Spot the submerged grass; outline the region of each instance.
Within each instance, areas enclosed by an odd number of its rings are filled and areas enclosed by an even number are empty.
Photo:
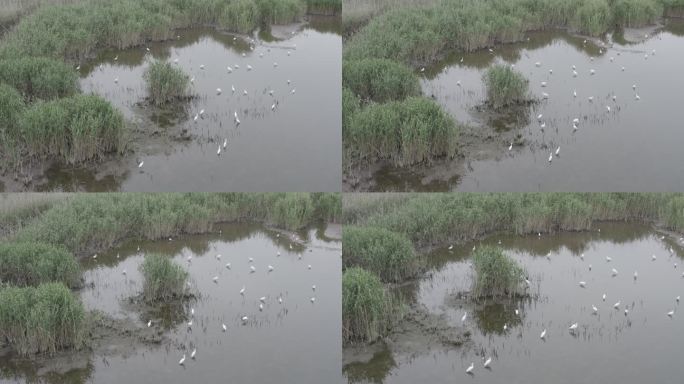
[[[113,194],[77,194],[67,201],[58,203],[16,233],[12,240],[21,241],[35,241],[63,245],[74,254],[82,255],[86,252],[96,252],[110,247],[125,238],[158,239],[185,233],[204,233],[210,231],[214,223],[232,221],[252,220],[274,225],[289,230],[298,229],[319,220],[331,221],[339,217],[340,195],[336,194],[325,195],[302,193],[298,194],[280,193],[193,193],[181,194],[173,193],[151,194],[137,193]]]
[[[156,254],[150,254],[145,256],[144,260],[139,268],[142,273],[144,278],[143,289],[143,296],[145,301],[150,302],[166,302],[171,300],[184,298],[186,291],[186,281],[189,274],[182,267],[165,256]]]
[[[167,62],[155,61],[148,67],[143,76],[146,83],[149,97],[152,103],[156,105],[160,105],[187,97],[189,96],[189,77],[180,69]]]
[[[19,287],[28,286],[36,286],[43,283],[60,282],[69,287],[77,287],[80,283],[80,268],[72,254],[62,247],[34,242],[16,243],[0,243],[0,280]]]
[[[60,350],[70,348],[82,348],[84,341],[84,332],[85,314],[82,304],[78,301],[67,287],[59,283],[50,283],[32,287],[22,288],[10,287],[0,289],[0,334],[4,342],[10,345],[19,355],[26,356],[38,353],[54,354]]]
[[[358,97],[365,101],[384,102],[404,99],[411,96],[419,96],[421,92],[420,84],[418,78],[411,69],[399,63],[385,59],[344,60],[343,64],[343,86],[349,89]]]
[[[485,85],[488,104],[492,107],[497,108],[520,104],[529,100],[528,87],[529,89],[529,82],[520,72],[513,69],[508,65],[494,65],[487,70],[483,76],[483,80]]]
[[[348,268],[359,266],[375,274],[384,282],[400,282],[417,275],[419,264],[411,242],[404,236],[388,230],[379,228],[346,226],[343,230],[343,267]]]
[[[430,162],[439,157],[453,157],[457,151],[458,129],[451,117],[441,109],[439,105],[430,99],[419,97],[412,97],[403,101],[380,104],[373,104],[348,117],[347,124],[343,134],[347,159],[351,161],[372,161],[386,160],[396,166],[407,166],[424,162]]]
[[[372,342],[386,333],[389,326],[391,305],[390,300],[380,279],[372,273],[358,267],[345,269],[342,278],[342,335],[344,343],[367,342]]]
[[[496,247],[484,246],[476,250],[472,256],[472,260],[475,273],[475,277],[473,280],[472,296],[477,299],[485,298],[510,297],[515,295],[520,292],[521,285],[524,279],[524,272],[521,266],[509,256],[505,255],[502,249]]]

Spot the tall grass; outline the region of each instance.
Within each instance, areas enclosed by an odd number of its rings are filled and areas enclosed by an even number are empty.
[[[184,298],[186,291],[186,281],[189,274],[182,267],[165,256],[156,254],[150,254],[145,256],[144,260],[139,268],[143,275],[144,280],[143,287],[143,296],[146,302],[166,302],[171,300]]]
[[[158,239],[185,233],[205,233],[212,229],[214,223],[232,221],[260,221],[290,230],[298,229],[317,220],[330,221],[339,214],[335,206],[339,196],[322,198],[313,194],[265,193],[198,193],[178,194],[174,193],[152,194],[135,193],[113,194],[77,194],[67,201],[58,203],[16,233],[12,240],[21,241],[35,241],[63,245],[76,255],[108,248],[125,238]]]
[[[374,19],[346,42],[344,53],[345,59],[377,58],[387,58],[415,67],[438,59],[444,51],[451,50],[471,51],[498,44],[522,40],[526,31],[554,28],[568,28],[576,32],[597,36],[604,33],[614,26],[638,26],[650,23],[663,16],[662,6],[655,0],[442,0],[432,6],[412,6],[390,10]]]
[[[55,157],[63,160],[68,163],[73,164],[91,160],[101,160],[109,153],[124,151],[124,120],[122,114],[116,110],[106,101],[98,96],[90,95],[76,95],[69,97],[48,102],[38,102],[33,105],[22,115],[18,130],[15,134],[16,141],[25,143],[29,156],[41,158]]]
[[[375,274],[384,282],[400,282],[416,275],[419,265],[418,260],[411,243],[405,236],[382,228],[345,226],[343,230],[343,267],[348,268],[359,266]]]
[[[665,210],[665,222],[668,228],[675,231],[684,232],[684,196],[679,195],[668,202],[667,206]]]
[[[395,100],[402,100],[411,96],[419,96],[421,92],[420,84],[417,76],[407,67],[390,59],[372,59],[350,60],[344,60],[342,74],[343,86],[349,89],[358,97],[366,101],[383,102]]]
[[[492,232],[505,232],[520,235],[542,232],[571,231],[590,229],[594,221],[607,220],[631,220],[645,222],[658,222],[665,221],[668,205],[675,195],[665,194],[619,193],[597,193],[591,194],[569,193],[449,194],[409,194],[392,204],[385,203],[385,199],[398,200],[391,197],[376,197],[375,201],[370,202],[362,197],[363,208],[373,213],[366,215],[356,215],[355,225],[372,226],[387,229],[404,235],[417,247],[473,240]],[[356,196],[345,196],[345,211],[355,204]],[[675,223],[680,214],[675,208],[668,211],[675,212],[670,222]],[[386,209],[377,209],[373,207],[384,204]]]
[[[391,102],[383,104],[373,104],[351,116],[344,133],[344,144],[351,161],[369,161],[386,160],[397,166],[407,166],[424,162],[430,162],[439,157],[453,157],[457,151],[458,129],[452,118],[433,101],[425,98],[412,97],[400,102]]]
[[[147,68],[143,76],[146,83],[149,97],[152,103],[156,105],[160,105],[181,99],[189,96],[189,90],[190,78],[180,69],[167,62],[155,61]]]
[[[25,108],[25,104],[21,95],[17,90],[5,84],[0,83],[0,139],[6,145],[11,137],[14,136],[13,132],[17,130],[19,120]],[[0,148],[4,147],[0,144]]]
[[[68,348],[80,348],[84,345],[85,321],[85,314],[82,304],[78,301],[67,287],[59,283],[49,283],[34,287],[20,288],[12,287],[0,289],[0,334],[4,342],[10,345],[19,355],[26,356],[38,353],[54,354],[60,350]]]
[[[530,99],[529,98],[528,90],[529,86],[529,81],[518,71],[516,71],[507,65],[495,65],[488,68],[483,77],[483,81],[485,85],[488,104],[492,107],[497,108],[520,104]]]
[[[391,305],[383,284],[377,276],[359,267],[354,267],[345,270],[342,277],[342,337],[344,343],[365,342],[372,342],[386,333],[389,324]]]
[[[342,92],[342,122],[343,138],[347,134],[346,132],[348,128],[352,117],[361,107],[361,103],[359,99],[349,88],[343,87]]]
[[[16,194],[0,194],[0,239],[10,235],[22,228],[52,206],[57,202],[68,198],[69,194],[57,193],[28,193]]]
[[[11,283],[16,286],[36,286],[43,283],[60,282],[69,287],[77,287],[80,283],[80,268],[72,254],[62,247],[34,242],[26,242],[24,243],[0,243],[0,280]]]
[[[31,102],[38,99],[43,100],[49,100],[69,96],[75,94],[78,90],[77,79],[77,75],[73,68],[60,61],[46,58],[20,57],[0,60],[0,82],[3,82],[17,89],[23,95],[26,102]]]
[[[342,10],[342,0],[306,0],[307,9],[307,13],[311,14],[332,16],[341,14]]]
[[[484,246],[475,251],[472,258],[475,276],[471,293],[474,298],[507,297],[513,296],[520,292],[521,285],[524,279],[524,272],[521,266],[509,256],[505,255],[502,249],[496,247]]]

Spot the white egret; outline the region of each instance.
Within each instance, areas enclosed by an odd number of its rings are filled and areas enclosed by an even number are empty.
[[[223,146],[224,150],[227,146],[228,142],[227,143],[227,138],[225,138],[223,144]]]
[[[151,328],[152,322],[152,320],[149,320],[147,324],[148,329],[150,326]]]
[[[196,354],[197,351],[195,347],[191,353],[191,357],[190,355],[191,359],[193,359],[194,361]]]
[[[221,88],[218,88],[216,89],[217,95],[221,95],[222,91]]]
[[[233,71],[233,70],[229,65],[227,68],[228,73],[232,73]]]
[[[461,321],[464,322],[466,321],[467,316],[467,312],[465,312],[461,318]]]
[[[537,117],[537,118],[540,122],[543,116],[542,114],[539,114]]]
[[[316,289],[316,285],[312,285],[312,290],[315,291]]]
[[[555,155],[558,156],[559,156],[560,148],[560,146],[558,146],[555,152]]]
[[[635,271],[633,277],[635,281],[638,277],[638,275],[637,271]]]
[[[593,96],[589,96],[591,97],[588,97],[588,101],[591,102],[593,102]]]
[[[492,359],[491,357],[490,357],[486,359],[483,365],[485,367],[483,368],[488,368],[491,363]]]
[[[536,62],[535,65],[536,67],[540,67],[541,65],[541,63],[540,62]]]
[[[594,305],[592,305],[592,309],[594,314],[596,314],[598,312],[598,308]]]
[[[190,80],[191,83],[194,84],[195,79],[193,76]]]
[[[316,299],[314,298],[316,297],[311,297],[310,301],[312,302],[310,303],[314,303]]]
[[[247,316],[243,316],[241,319],[243,323],[246,323],[248,321],[248,317]]]
[[[613,277],[617,275],[618,275],[618,271],[614,268],[612,268],[612,275]]]
[[[474,363],[471,362],[470,366],[466,369],[466,373],[469,374],[473,374],[474,367]]]
[[[602,299],[605,303],[606,298],[606,294],[604,293],[602,296]]]
[[[184,353],[183,355],[179,362],[179,365],[184,365],[185,359],[186,359],[186,355]]]
[[[308,265],[307,267],[310,271],[312,269],[311,265]]]
[[[263,303],[260,303],[259,306],[259,311],[263,311]]]
[[[227,327],[224,322],[222,325],[222,331],[225,332],[226,332],[227,328]]]
[[[252,70],[252,66],[251,65],[247,65],[247,70],[250,71]]]
[[[218,146],[217,155],[219,155],[220,157],[221,151],[221,145]]]
[[[542,339],[545,339],[547,332],[547,331],[545,328],[540,335],[541,340]]]
[[[268,265],[268,271],[270,272],[274,270],[274,267],[270,265]]]
[[[241,296],[242,294],[244,297],[245,289],[246,289],[244,285],[239,292]]]
[[[547,82],[541,82],[541,87],[546,87],[547,86]]]
[[[575,331],[578,327],[578,323],[576,322],[572,324],[568,329],[571,331]]]
[[[612,258],[608,256],[607,255],[606,260],[607,262],[611,262],[612,260]]]
[[[218,281],[218,276],[214,276],[212,280],[213,280],[214,283],[217,283]]]
[[[553,153],[550,153],[548,160],[549,163],[551,163],[553,159]]]
[[[238,64],[235,64],[234,67],[235,69],[239,69],[240,68]]]
[[[203,70],[204,70],[205,66],[202,64],[201,66],[200,64],[200,69]]]
[[[250,273],[255,273],[256,270],[254,266],[250,266]]]
[[[458,87],[461,87],[461,83],[459,79],[456,84]]]
[[[580,281],[579,284],[580,287],[585,288],[586,288],[586,282],[584,281]]]
[[[228,269],[231,269],[231,263],[226,263],[225,267]]]
[[[245,96],[249,95],[248,94],[247,90],[243,90],[243,95]]]
[[[655,261],[656,260],[656,256],[654,253],[652,256],[652,261]]]
[[[613,308],[618,309],[621,303],[620,301],[619,301],[615,303],[613,307]]]
[[[671,317],[674,315],[674,310],[669,311],[667,314],[670,318]]]
[[[511,151],[513,147],[513,144],[512,141],[508,148],[509,151]]]

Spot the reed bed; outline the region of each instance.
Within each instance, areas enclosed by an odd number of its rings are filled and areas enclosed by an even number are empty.
[[[421,92],[420,83],[418,78],[411,69],[399,63],[384,59],[376,59],[349,60],[344,60],[342,74],[343,86],[350,90],[362,100],[381,103],[389,101],[402,100],[412,96],[419,96]]]
[[[67,349],[78,349],[84,346],[85,324],[85,314],[82,304],[77,300],[69,289],[60,283],[50,283],[32,287],[21,288],[9,287],[0,289],[0,334],[4,342],[11,346],[20,356],[28,356],[41,353],[53,355],[60,350]]]
[[[151,303],[182,299],[186,296],[186,282],[189,274],[179,265],[163,255],[155,254],[149,254],[145,256],[143,263],[139,267],[144,279],[143,288],[143,297],[145,301]]]
[[[125,238],[159,239],[186,233],[204,233],[212,230],[214,223],[233,221],[259,221],[290,230],[298,229],[319,220],[330,221],[340,216],[340,194],[323,195],[303,193],[292,194],[288,193],[193,193],[183,194],[173,193],[151,194],[137,193],[113,194],[78,194],[66,201],[55,205],[16,233],[12,240],[19,241],[35,241],[62,245],[78,256],[108,248]]]
[[[51,100],[73,95],[78,92],[77,75],[73,68],[60,61],[46,58],[19,57],[0,60],[0,81],[13,87],[21,93],[27,103],[37,100]]]

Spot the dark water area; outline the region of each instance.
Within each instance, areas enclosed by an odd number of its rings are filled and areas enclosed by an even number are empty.
[[[48,359],[39,363],[0,358],[0,382],[101,383],[184,383],[193,382],[280,383],[287,382],[308,383],[341,382],[341,246],[335,225],[312,228],[290,236],[255,224],[225,224],[215,227],[215,233],[180,237],[162,241],[131,241],[98,256],[82,260],[86,287],[78,293],[87,310],[98,310],[113,318],[129,320],[138,328],[148,329],[146,323],[151,320],[155,330],[166,338],[160,343],[136,343],[121,346],[123,336],[111,345],[73,361],[54,363]],[[129,300],[142,292],[142,279],[138,267],[146,254],[152,252],[167,255],[189,272],[190,289],[197,296],[183,304],[148,307],[133,306]],[[185,366],[178,365],[184,353],[186,357]],[[189,357],[194,348],[198,351],[194,360]]]
[[[671,191],[684,189],[684,155],[680,149],[684,136],[681,120],[677,112],[681,104],[678,91],[684,87],[684,77],[679,73],[684,59],[683,21],[668,20],[662,29],[625,30],[595,41],[561,31],[530,33],[526,42],[495,47],[493,53],[484,50],[471,54],[454,54],[421,74],[424,94],[435,99],[458,121],[471,127],[473,138],[463,135],[465,158],[410,171],[384,168],[374,174],[375,190],[456,191]],[[494,113],[481,109],[486,97],[482,77],[487,68],[497,63],[512,65],[529,80],[531,95],[539,102],[528,107],[520,107]],[[573,129],[573,119],[578,119],[577,130]],[[554,153],[560,147],[559,157]]]
[[[390,345],[375,352],[368,362],[349,364],[347,375],[348,382],[399,383],[468,383],[642,383],[647,382],[680,383],[684,369],[678,361],[684,339],[684,321],[676,298],[684,293],[684,276],[682,269],[684,250],[681,239],[665,238],[648,226],[624,223],[597,223],[591,231],[534,236],[495,236],[459,247],[438,249],[427,255],[428,271],[424,277],[403,291],[412,303],[441,318],[454,329],[470,333],[470,341],[461,346],[420,347],[420,337],[416,336],[411,348],[397,348]],[[459,294],[470,291],[473,273],[469,259],[473,248],[486,244],[500,246],[524,268],[532,284],[528,298],[475,303],[466,299],[459,299]],[[492,357],[490,369],[483,368],[483,361]],[[470,363],[474,364],[474,376],[465,372]],[[568,329],[573,323],[579,324],[575,333]],[[539,337],[545,328],[547,332],[545,341]],[[587,283],[585,289],[579,286],[580,281]],[[595,315],[591,306],[598,307]],[[674,310],[672,318],[666,314]],[[467,313],[465,323],[460,320]],[[613,267],[619,272],[613,276]]]
[[[268,31],[260,31],[253,37],[234,35],[203,28],[179,31],[177,39],[122,51],[102,52],[97,59],[81,67],[81,87],[84,93],[94,93],[107,99],[133,123],[134,132],[131,144],[135,154],[101,164],[75,168],[56,163],[46,171],[44,179],[35,189],[45,191],[339,191],[341,163],[341,42],[339,17],[312,17],[310,22],[301,25],[275,26]],[[148,105],[143,73],[154,59],[174,63],[193,79],[191,100],[159,108]]]

